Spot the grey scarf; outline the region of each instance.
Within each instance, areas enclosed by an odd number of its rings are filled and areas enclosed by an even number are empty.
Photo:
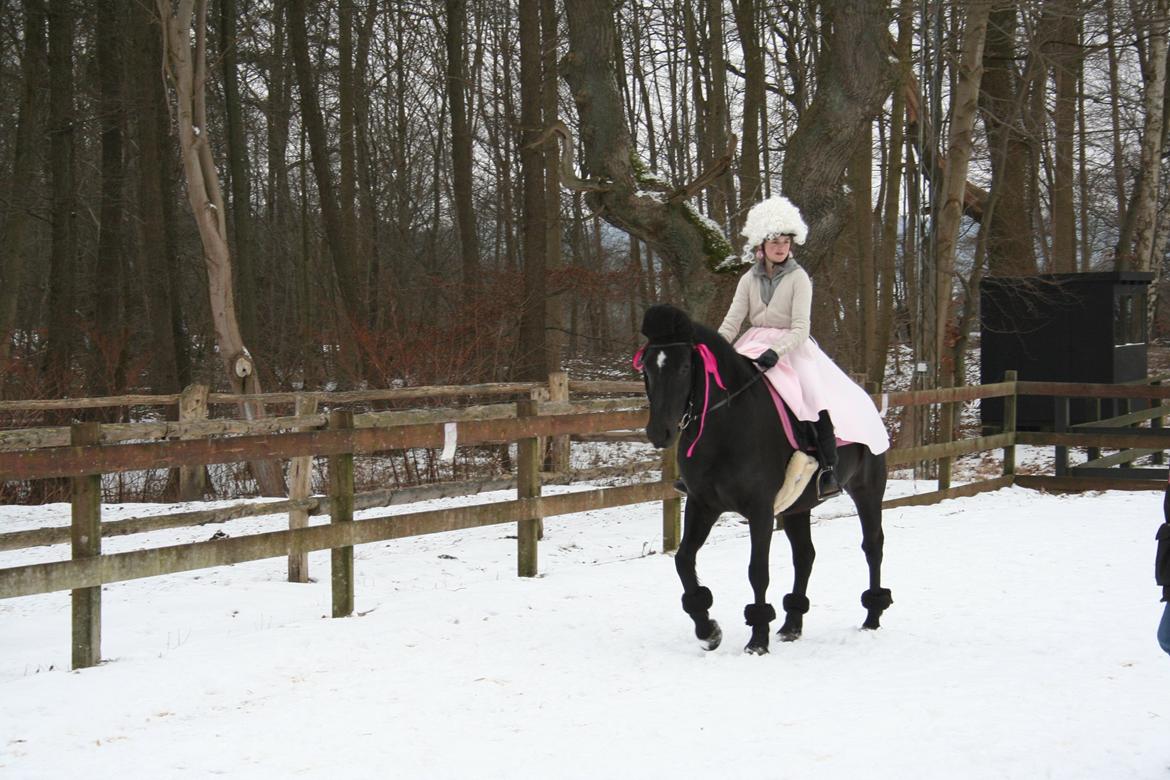
[[[774,275],[769,276],[766,269],[766,260],[759,260],[752,271],[760,278],[760,289],[762,302],[767,306],[775,290],[783,277],[791,273],[800,267],[793,256],[789,255],[785,262],[777,266]]]

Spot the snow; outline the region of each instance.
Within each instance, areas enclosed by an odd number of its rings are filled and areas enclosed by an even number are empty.
[[[713,592],[725,643],[711,654],[700,650],[683,611],[672,557],[660,554],[661,508],[648,504],[547,520],[538,579],[516,578],[514,527],[504,526],[366,545],[355,551],[357,617],[330,619],[328,554],[310,554],[314,584],[288,584],[282,559],[107,585],[103,593],[103,665],[69,673],[69,593],[0,600],[0,777],[314,777],[541,778],[724,776],[855,778],[1165,778],[1170,767],[1170,662],[1154,641],[1161,609],[1152,576],[1155,530],[1161,519],[1161,494],[1118,491],[1062,496],[1011,488],[930,506],[887,510],[884,580],[896,600],[878,632],[861,632],[860,594],[867,586],[858,522],[846,497],[819,508],[813,537],[818,550],[803,638],[761,657],[745,656],[748,532],[736,516],[724,516],[699,556],[699,576]],[[104,540],[108,552],[280,528],[283,516]],[[0,529],[67,522],[68,507],[0,507]],[[771,602],[779,605],[792,577],[787,544],[780,534],[773,545]],[[0,553],[0,567],[66,557],[60,547]],[[107,518],[176,509],[128,504],[104,507]],[[371,512],[375,513],[511,498],[502,493]],[[933,490],[934,484],[895,480],[888,496]]]

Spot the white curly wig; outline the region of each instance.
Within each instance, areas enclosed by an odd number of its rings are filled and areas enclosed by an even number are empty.
[[[794,244],[803,244],[807,236],[808,228],[798,208],[786,198],[782,196],[773,196],[762,201],[751,208],[744,223],[742,234],[746,240],[744,247],[744,257],[750,260],[753,256],[754,250],[770,238],[780,235],[791,235]]]

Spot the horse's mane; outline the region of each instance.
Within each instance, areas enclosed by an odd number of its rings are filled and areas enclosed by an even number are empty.
[[[705,345],[712,353],[721,366],[728,370],[746,370],[749,362],[733,348],[734,347],[715,330],[690,318],[688,314],[679,308],[666,304],[657,304],[647,309],[644,315],[642,331],[651,344],[657,343],[688,342]]]

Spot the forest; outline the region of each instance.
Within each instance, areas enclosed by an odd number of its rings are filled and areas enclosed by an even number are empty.
[[[961,384],[968,334],[977,330],[981,278],[1113,270],[1154,272],[1147,312],[1153,339],[1168,329],[1159,293],[1170,223],[1166,210],[1168,0],[797,1],[721,0],[10,0],[0,8],[0,158],[0,399],[51,398],[175,392],[195,381],[230,391],[355,388],[537,379],[564,367],[584,371],[629,365],[643,309],[655,301],[675,302],[716,325],[742,272],[740,229],[747,209],[764,197],[784,193],[802,209],[811,233],[796,255],[816,285],[812,334],[858,380],[881,386],[889,361],[908,357],[931,367],[926,384]]]

